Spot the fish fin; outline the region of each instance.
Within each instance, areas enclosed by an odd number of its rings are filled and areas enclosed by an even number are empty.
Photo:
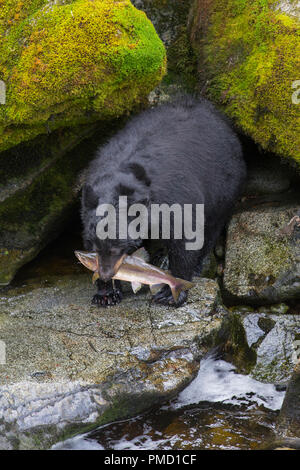
[[[93,275],[92,279],[93,285],[97,280],[98,278],[99,280],[99,273],[97,272],[96,271]]]
[[[192,282],[185,280],[177,278],[175,278],[176,280],[176,284],[170,288],[173,296],[174,301],[177,302],[179,295],[181,291],[185,291],[190,289],[196,285]]]
[[[141,283],[137,282],[132,282],[131,285],[133,292],[136,293],[141,289],[142,285]]]
[[[150,288],[150,290],[152,294],[156,294],[164,285],[163,283],[159,284],[153,284],[149,286]]]
[[[139,258],[146,262],[148,262],[150,257],[149,256],[148,252],[146,251],[144,247],[141,247],[132,254],[132,256]]]

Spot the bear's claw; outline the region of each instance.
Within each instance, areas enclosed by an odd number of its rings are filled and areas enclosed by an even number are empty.
[[[176,303],[174,299],[170,288],[168,285],[165,285],[158,293],[153,296],[152,300],[154,303],[175,307],[180,307],[186,300],[188,295],[186,291],[181,291],[178,299]]]

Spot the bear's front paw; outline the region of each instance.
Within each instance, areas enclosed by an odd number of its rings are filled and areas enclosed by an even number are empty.
[[[98,293],[94,296],[92,300],[92,304],[96,305],[99,307],[106,307],[115,305],[121,302],[121,301],[123,297],[122,293],[119,289],[115,289],[108,292]]]
[[[181,306],[186,300],[188,295],[186,291],[181,291],[176,303],[174,299],[170,288],[168,285],[165,285],[158,293],[154,295],[152,299],[154,303],[170,306],[177,307]]]

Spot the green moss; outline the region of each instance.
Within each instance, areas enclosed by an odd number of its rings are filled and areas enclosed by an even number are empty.
[[[292,103],[292,83],[299,78],[300,36],[299,22],[272,8],[276,2],[272,0],[257,0],[250,2],[235,0],[216,0],[210,7],[210,26],[200,47],[202,60],[205,64],[206,72],[202,79],[207,80],[209,97],[223,106],[226,113],[249,135],[264,148],[295,160],[300,164],[300,107]]]
[[[262,382],[270,383],[274,383],[280,381],[286,381],[290,377],[293,366],[292,362],[290,360],[286,359],[278,364],[278,359],[276,358],[268,364],[258,364],[252,374],[253,378]]]
[[[17,234],[17,245],[12,245],[23,248],[22,241],[28,238],[32,239],[36,236],[38,241],[40,231],[46,224],[48,220],[59,215],[64,208],[75,199],[74,186],[78,173],[85,165],[96,144],[87,140],[80,144],[79,141],[92,134],[95,129],[91,128],[88,133],[88,130],[77,129],[78,134],[77,139],[78,146],[70,152],[72,159],[66,151],[69,144],[71,148],[74,144],[74,132],[66,130],[61,136],[56,134],[50,141],[48,138],[48,149],[45,149],[45,154],[48,154],[48,160],[45,170],[38,175],[26,189],[22,188],[4,201],[0,206],[1,231],[5,237],[5,232]],[[39,140],[43,145],[43,138],[36,140],[35,145],[38,145]],[[24,236],[20,235],[23,231]],[[95,143],[98,137],[95,137]]]
[[[2,131],[0,138],[0,151],[34,136],[67,125],[77,125],[99,119],[116,117],[131,109],[136,103],[140,103],[161,79],[165,72],[166,62],[165,50],[152,25],[144,13],[135,9],[128,0],[79,0],[59,2],[54,4],[47,1],[30,1],[25,8],[21,2],[12,0],[2,5],[1,13],[0,30],[2,37],[0,48],[0,77],[7,85],[7,104],[0,107],[0,127]]]

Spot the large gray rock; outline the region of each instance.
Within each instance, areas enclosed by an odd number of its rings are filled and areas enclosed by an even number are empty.
[[[0,365],[0,445],[4,448],[44,448],[76,432],[81,432],[105,422],[137,414],[151,405],[175,394],[191,381],[199,367],[199,360],[208,349],[209,339],[219,329],[222,322],[223,311],[219,306],[219,289],[215,281],[201,278],[190,292],[188,303],[178,309],[155,306],[150,303],[150,296],[147,289],[136,296],[128,295],[120,305],[105,310],[89,305],[93,291],[90,276],[81,274],[75,277],[67,276],[61,279],[48,277],[28,286],[11,288],[1,294],[0,303],[0,338],[6,344],[6,364]]]
[[[297,203],[283,205],[272,205],[266,204],[235,214],[229,225],[227,237],[227,245],[224,276],[224,289],[228,296],[236,302],[252,303],[256,304],[263,303],[275,303],[300,298],[300,228],[295,227],[292,234],[288,236],[282,234],[282,228],[286,226],[292,217],[299,211],[300,207]]]

